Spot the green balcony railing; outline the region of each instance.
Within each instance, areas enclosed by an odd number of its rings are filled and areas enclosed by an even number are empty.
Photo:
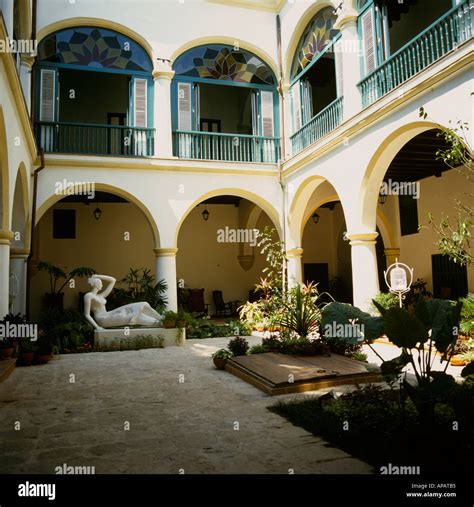
[[[342,121],[343,105],[343,97],[339,97],[316,115],[304,125],[294,134],[291,137],[293,155],[294,155],[335,129]]]
[[[443,57],[473,36],[473,17],[471,13],[474,4],[472,0],[464,0],[455,6],[422,32],[392,55],[382,64],[359,83],[362,99],[363,107],[366,107]]]
[[[180,158],[215,160],[238,162],[257,162],[276,163],[280,156],[280,138],[246,135],[240,134],[218,133],[194,131],[173,131],[173,149],[174,155]]]
[[[154,155],[154,129],[123,126],[57,122],[40,122],[35,124],[36,139],[39,145],[46,153],[61,153],[118,156],[147,157]]]

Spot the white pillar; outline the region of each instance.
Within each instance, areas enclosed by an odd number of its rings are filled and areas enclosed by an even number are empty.
[[[172,70],[169,62],[163,60],[159,60],[156,69],[153,73],[154,81],[154,113],[155,135],[155,157],[165,158],[169,158],[173,156],[172,143],[172,126],[171,103],[171,81],[174,75],[174,71]]]
[[[376,248],[375,250],[377,232],[371,232],[359,234],[347,234],[347,238],[350,240],[352,264],[353,294],[354,306],[366,311],[370,308],[371,301],[379,292],[378,274],[377,265]]]
[[[153,249],[156,257],[156,280],[158,281],[164,279],[167,285],[167,297],[168,301],[167,308],[173,311],[177,311],[178,307],[177,298],[177,283],[176,260],[177,248],[162,248],[158,249]]]
[[[334,27],[341,31],[341,40],[340,44],[341,52],[336,55],[336,57],[342,57],[342,75],[343,83],[342,87],[343,101],[343,119],[344,121],[353,116],[361,110],[361,99],[360,92],[357,85],[361,78],[359,48],[360,47],[357,25],[357,12],[347,4],[339,15]]]
[[[26,101],[28,111],[31,115],[31,71],[34,60],[34,58],[28,55],[22,55],[20,62],[20,79],[23,91],[24,96]]]
[[[286,252],[287,263],[287,267],[288,287],[290,288],[303,281],[302,262],[303,248],[294,248]]]
[[[291,96],[289,84],[284,84],[282,88],[283,90],[283,110],[281,113],[284,119],[284,129],[281,133],[282,138],[284,138],[285,142],[285,151],[284,156],[285,160],[292,156],[292,152],[291,137],[293,129],[293,121],[291,100]]]
[[[14,235],[12,231],[6,230],[0,230],[0,319],[2,319],[5,315],[9,313],[9,288],[10,266],[10,243]]]
[[[26,312],[26,295],[27,261],[29,253],[29,249],[11,248],[10,257],[10,265],[11,271],[14,275],[17,285],[15,298],[13,299],[12,310],[13,313],[20,313],[24,315]]]

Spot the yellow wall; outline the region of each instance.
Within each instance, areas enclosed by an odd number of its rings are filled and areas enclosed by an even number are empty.
[[[93,267],[98,273],[111,275],[119,279],[124,277],[130,267],[138,268],[143,267],[150,268],[155,273],[155,257],[153,251],[153,241],[151,229],[144,215],[133,203],[98,203],[102,213],[100,220],[94,220],[93,211],[97,205],[93,203],[87,206],[80,203],[58,203],[44,215],[38,226],[39,245],[38,256],[40,260],[51,262],[66,271],[81,266]],[[76,209],[76,239],[53,239],[52,209]],[[46,273],[40,272],[32,278],[31,287],[33,317],[38,315],[40,298],[45,292],[49,291],[49,279]],[[89,286],[83,278],[77,281],[76,288],[65,288],[65,307],[76,307],[78,303],[78,291],[87,291]],[[125,234],[129,233],[129,241]]]
[[[207,206],[210,216],[206,223],[201,216],[204,206],[199,206],[188,215],[181,228],[178,240],[177,271],[178,279],[184,280],[185,286],[192,288],[205,288],[205,299],[207,303],[211,303],[211,312],[215,312],[212,303],[212,290],[222,290],[224,301],[237,300],[247,300],[249,291],[260,278],[262,270],[265,266],[265,258],[254,248],[255,258],[253,266],[247,272],[242,268],[238,260],[239,248],[238,243],[217,243],[217,229],[228,227],[238,229],[238,208],[232,205],[211,205]],[[257,224],[257,229],[262,229],[266,225],[271,225],[267,216],[263,212]]]

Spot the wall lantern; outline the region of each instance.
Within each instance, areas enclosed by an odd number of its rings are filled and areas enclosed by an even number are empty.
[[[97,207],[93,212],[94,218],[97,220],[99,220],[102,214],[102,210],[101,209]]]
[[[398,295],[400,308],[402,307],[402,303],[403,295],[409,291],[413,281],[413,268],[409,268],[406,264],[399,263],[397,258],[396,262],[388,267],[388,269],[384,272],[385,280],[390,291]]]
[[[312,218],[312,220],[316,225],[319,221],[320,217],[317,213],[314,213],[311,218]]]
[[[210,213],[209,212],[206,207],[204,211],[202,212],[202,216],[204,221],[208,221]]]

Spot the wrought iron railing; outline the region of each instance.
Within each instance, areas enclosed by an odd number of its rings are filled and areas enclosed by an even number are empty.
[[[201,159],[240,162],[257,162],[276,163],[280,156],[280,138],[227,133],[220,133],[193,131],[173,131],[173,153],[180,158],[191,159]]]
[[[392,55],[359,83],[362,99],[363,107],[367,107],[378,99],[419,73],[425,68],[439,60],[452,51],[465,41],[473,36],[472,16],[471,11],[474,4],[473,0],[464,0],[454,7]]]
[[[144,157],[154,156],[154,129],[136,127],[57,122],[40,122],[35,124],[36,139],[39,145],[46,153],[63,153],[97,155]]]
[[[339,97],[316,115],[291,136],[292,148],[292,153],[294,155],[335,129],[342,121],[343,106],[343,97]]]

